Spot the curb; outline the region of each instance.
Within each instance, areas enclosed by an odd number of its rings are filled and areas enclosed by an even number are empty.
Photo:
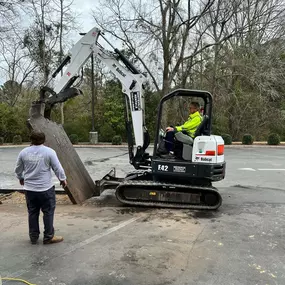
[[[119,145],[105,144],[98,144],[94,145],[86,144],[82,144],[78,145],[73,145],[74,148],[100,148],[104,147],[105,148],[126,148],[129,146],[126,144]],[[0,145],[0,149],[3,148],[17,148],[21,147],[22,148],[30,146],[30,144],[26,143],[22,143],[24,144],[18,145]]]
[[[254,148],[258,147],[263,148],[285,148],[285,142],[282,142],[278,145],[269,145],[265,142],[258,142],[254,143],[251,145],[244,145],[240,142],[234,142],[230,145],[225,145],[225,148]],[[73,145],[74,148],[128,148],[128,144],[124,143],[120,145],[104,144],[105,143],[100,144],[92,145],[86,143],[86,144]],[[30,144],[28,143],[23,143],[25,144],[18,145],[14,145],[10,144],[6,145],[0,145],[0,149],[3,148],[17,148],[21,147],[22,148],[30,146]],[[153,147],[153,143],[148,146]]]
[[[225,148],[283,148],[281,149],[285,148],[285,144],[281,145],[282,144],[278,145],[274,145],[262,144],[244,145],[242,144],[238,145],[240,144],[237,144],[233,145],[225,145]]]

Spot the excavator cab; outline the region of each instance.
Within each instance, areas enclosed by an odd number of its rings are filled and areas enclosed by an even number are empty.
[[[173,145],[174,159],[179,159],[188,161],[192,161],[192,152],[194,140],[196,137],[204,135],[211,135],[212,100],[212,96],[208,91],[190,90],[177,90],[165,96],[164,96],[160,102],[158,110],[157,127],[156,142],[154,152],[154,157],[162,157],[159,151],[159,147],[163,148],[166,143]],[[186,132],[176,132],[174,136],[174,142],[167,142],[165,128],[162,124],[162,119],[163,115],[172,119],[170,120],[180,120],[180,122],[185,122],[189,115],[189,105],[193,102],[200,104],[200,113],[202,117],[202,121],[196,130],[194,137],[190,137]],[[165,109],[168,110],[170,109],[171,115],[163,114]],[[182,112],[178,108],[183,108]],[[164,106],[168,104],[168,106]]]
[[[178,89],[163,97],[160,102],[159,107],[157,121],[157,130],[154,145],[153,157],[151,162],[153,175],[159,180],[164,180],[176,182],[178,181],[190,184],[205,185],[209,185],[214,181],[218,181],[224,179],[225,175],[224,146],[224,142],[222,138],[211,134],[212,110],[212,95],[206,91]],[[180,132],[175,133],[174,146],[174,155],[165,157],[158,152],[158,147],[165,138],[161,136],[163,116],[163,111],[167,102],[172,100],[171,106],[175,108],[173,103],[178,102],[180,97],[185,98],[186,106],[195,101],[199,101],[203,111],[202,117],[202,121],[196,130],[194,138]],[[175,115],[178,112],[174,110]]]

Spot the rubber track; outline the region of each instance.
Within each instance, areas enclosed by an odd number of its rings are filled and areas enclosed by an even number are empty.
[[[169,184],[159,182],[134,180],[136,181],[126,180],[119,184],[116,190],[116,195],[117,199],[123,203],[136,206],[160,207],[167,208],[191,209],[198,210],[216,210],[221,206],[222,202],[222,198],[215,187],[207,187],[191,185]],[[150,190],[156,191],[156,186],[163,187],[161,186],[172,187],[176,187],[188,189],[190,188],[194,190],[200,190],[201,192],[207,190],[212,192],[214,191],[219,197],[219,203],[213,206],[208,205],[204,204],[198,205],[179,203],[164,202],[154,201],[132,201],[125,198],[120,193],[122,189],[125,185],[140,186],[144,186],[143,190]],[[145,188],[146,185],[150,187],[148,189]]]

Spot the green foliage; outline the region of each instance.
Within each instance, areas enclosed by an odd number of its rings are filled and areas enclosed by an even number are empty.
[[[14,145],[18,145],[22,144],[22,139],[21,135],[15,135],[13,138],[13,143]]]
[[[232,136],[228,134],[225,134],[221,135],[224,141],[225,145],[231,145],[232,143]]]
[[[160,97],[159,93],[153,92],[151,91],[150,87],[146,84],[145,91],[145,100],[146,110],[145,115],[146,125],[150,136],[151,142],[154,142],[157,120],[158,111],[158,107],[160,99]]]
[[[270,126],[270,127],[264,139],[265,140],[267,140],[269,135],[274,133],[279,135],[280,137],[280,141],[284,141],[285,139],[285,100],[283,99],[282,98],[278,104],[279,110],[277,109],[273,114],[272,112],[271,122],[273,122],[275,122],[273,124],[271,123]]]
[[[112,142],[113,137],[117,135],[121,136],[122,141],[126,141],[127,136],[126,133],[124,113],[125,101],[120,84],[114,80],[105,81],[98,91],[99,96],[95,98],[95,118],[94,125],[95,129],[98,133],[98,140],[101,142]],[[87,85],[83,85],[81,89],[82,89],[84,96],[79,96],[69,100],[65,103],[64,108],[65,119],[64,128],[67,134],[77,134],[79,138],[79,141],[85,142],[89,141],[89,133],[91,130],[91,103],[90,80],[90,74],[87,73]],[[145,92],[146,114],[146,124],[152,140],[154,137],[154,132],[156,125],[157,109],[160,98],[158,94],[152,92],[149,86],[146,86]],[[55,108],[52,115],[52,119],[60,123],[59,108]]]
[[[87,114],[79,115],[75,113],[70,114],[74,117],[67,118],[65,124],[64,123],[64,128],[68,136],[75,134],[78,136],[78,140],[82,142],[88,142],[89,140],[89,133],[91,129],[91,122],[90,118]]]
[[[23,140],[27,141],[29,137],[28,134],[28,129],[26,125],[26,121],[28,117],[28,110],[24,104],[20,107],[13,107],[9,105],[4,103],[0,103],[0,137],[4,137],[5,142],[11,142],[13,141],[13,137],[18,134],[22,136]]]
[[[70,140],[72,144],[78,144],[79,141],[78,136],[77,134],[71,134],[69,137]]]
[[[113,137],[112,141],[112,145],[121,145],[122,143],[122,137],[118,135],[117,135]]]
[[[243,134],[242,143],[242,144],[246,145],[250,145],[254,143],[253,142],[254,140],[252,135],[250,134],[245,134],[244,136]]]
[[[2,137],[0,137],[0,145],[3,145],[4,143],[4,138]]]
[[[221,136],[223,134],[228,134],[228,119],[226,115],[222,112],[223,110],[218,109],[217,106],[212,106],[214,107],[214,111],[213,112],[214,116],[212,118],[212,134],[219,135]]]
[[[110,124],[106,123],[102,125],[99,130],[99,141],[104,142],[112,142],[112,140],[116,133],[115,132],[111,126]]]
[[[8,80],[1,86],[0,87],[0,101],[4,102],[11,106],[14,106],[16,102],[21,91],[21,86],[16,81]]]
[[[279,135],[275,133],[270,133],[272,134],[269,134],[267,141],[268,145],[279,145],[280,143],[280,137]]]
[[[120,84],[113,80],[111,80],[106,82],[104,93],[104,98],[105,98],[103,106],[102,104],[103,113],[102,124],[104,125],[108,124],[112,130],[113,135],[108,137],[110,142],[115,134],[120,135],[124,138],[126,137],[125,127],[124,110],[125,106],[124,105],[125,103]],[[102,132],[98,133],[102,136]]]

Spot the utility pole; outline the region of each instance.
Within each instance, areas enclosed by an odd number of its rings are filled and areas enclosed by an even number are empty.
[[[95,94],[94,77],[94,55],[92,52],[91,59],[91,92],[92,98],[91,102],[92,114],[92,130],[90,131],[94,132],[95,130],[95,116],[94,112],[95,108]]]

